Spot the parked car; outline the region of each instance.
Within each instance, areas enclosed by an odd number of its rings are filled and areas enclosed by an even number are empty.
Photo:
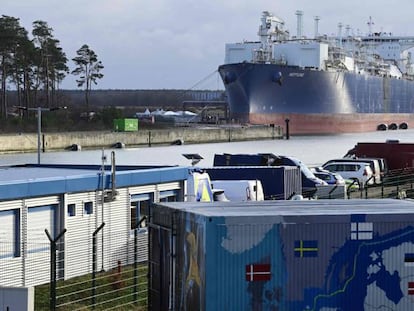
[[[360,189],[359,181],[355,182],[355,180],[347,179],[343,178],[339,173],[331,172],[320,167],[312,168],[312,172],[313,171],[315,176],[323,180],[329,184],[332,185],[345,185],[347,190],[351,191],[358,190]]]
[[[374,180],[375,184],[380,184],[382,180],[383,174],[384,176],[384,171],[382,171],[386,168],[381,169],[386,164],[378,159],[372,158],[340,158],[338,159],[332,159],[323,164],[323,166],[324,166],[330,163],[337,162],[364,162],[369,164],[373,173],[374,177]]]
[[[340,174],[319,168],[313,168],[312,171],[315,176],[320,179],[331,185],[344,185],[346,184],[345,180]]]
[[[331,172],[335,172],[341,175],[344,179],[357,180],[361,190],[367,185],[374,185],[374,177],[373,172],[369,164],[365,162],[359,162],[351,161],[349,162],[333,162],[323,165],[322,168]]]
[[[376,158],[370,157],[372,158],[357,158],[360,159],[373,159],[378,160],[380,169],[381,180],[382,182],[383,177],[387,175],[388,173],[388,167],[387,162],[385,158]]]

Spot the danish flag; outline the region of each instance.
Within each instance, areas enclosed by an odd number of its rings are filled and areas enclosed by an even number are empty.
[[[414,282],[408,282],[408,295],[414,295]]]
[[[404,260],[405,266],[409,266],[413,267],[414,265],[414,254],[412,253],[406,253],[404,257]]]
[[[271,268],[270,264],[248,264],[250,265],[246,265],[246,281],[252,282],[253,281],[266,281],[270,280],[271,276]]]

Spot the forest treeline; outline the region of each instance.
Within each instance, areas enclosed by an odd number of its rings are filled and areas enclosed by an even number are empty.
[[[93,85],[104,76],[101,71],[104,67],[97,55],[87,44],[83,44],[76,52],[77,56],[71,59],[76,67],[70,72],[67,64],[69,60],[60,45],[60,41],[53,36],[53,30],[45,21],[37,20],[32,23],[32,29],[29,36],[29,31],[20,25],[19,18],[4,15],[0,16],[0,119],[7,119],[12,105],[19,106],[24,115],[28,115],[30,108],[37,107],[53,108],[62,105],[58,92],[60,84],[69,73],[76,76],[77,87],[82,88],[87,111],[89,102],[89,94]],[[8,90],[16,90],[16,102],[9,103]]]
[[[187,102],[204,102],[225,101],[226,99],[224,90],[185,90],[165,89],[163,90],[90,90],[90,110],[99,110],[105,107],[117,107],[121,108],[128,107],[134,107],[138,111],[142,111],[148,108],[150,110],[158,108],[166,110],[169,109],[179,109]],[[84,95],[83,91],[77,90],[58,90],[56,93],[56,98],[60,105],[86,111],[84,104]],[[18,105],[19,95],[17,91],[7,91],[8,102],[13,106]]]

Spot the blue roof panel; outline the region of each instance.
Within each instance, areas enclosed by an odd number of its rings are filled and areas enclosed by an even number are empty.
[[[52,195],[73,192],[94,191],[102,188],[102,180],[101,171],[98,166],[87,166],[55,165],[27,165],[23,166],[0,167],[0,200],[37,196]],[[187,179],[189,173],[189,169],[185,167],[136,167],[129,166],[116,168],[115,185],[118,187],[124,187],[151,184],[179,181]],[[111,174],[110,167],[105,167],[105,188],[111,187]]]

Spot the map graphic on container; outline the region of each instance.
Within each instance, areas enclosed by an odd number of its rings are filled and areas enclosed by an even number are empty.
[[[149,258],[151,282],[149,302],[163,301],[166,307],[158,305],[158,310],[257,310],[322,311],[341,310],[364,311],[409,311],[414,310],[414,203],[410,201],[384,199],[374,200],[320,200],[241,202],[212,202],[206,205],[196,202],[159,203],[154,209],[152,230],[150,234],[154,254],[166,254],[162,260],[157,257]],[[173,249],[174,256],[168,256]]]

